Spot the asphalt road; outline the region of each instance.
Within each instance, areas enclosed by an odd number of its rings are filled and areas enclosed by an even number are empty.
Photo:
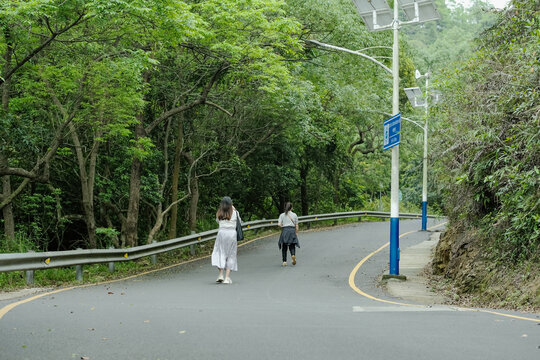
[[[231,275],[233,285],[215,284],[217,272],[206,259],[124,281],[74,289],[42,297],[14,307],[0,319],[0,360],[38,359],[170,359],[310,359],[415,359],[506,359],[540,359],[540,317],[536,314],[516,314],[539,320],[527,321],[474,311],[461,311],[448,307],[435,308],[399,306],[367,298],[352,289],[348,282],[351,272],[362,259],[388,242],[389,222],[368,223],[364,222],[326,230],[301,233],[296,266],[281,267],[281,256],[275,236],[255,241],[239,249],[239,271]],[[380,300],[395,300],[378,287],[377,278],[388,268],[388,247],[364,263],[354,277],[354,284],[364,292]],[[400,239],[402,249],[426,240],[430,234],[423,232],[415,232]],[[401,220],[400,234],[420,228],[420,222]],[[19,299],[0,302],[0,309]]]

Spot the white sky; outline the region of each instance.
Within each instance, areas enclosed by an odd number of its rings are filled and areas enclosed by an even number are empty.
[[[492,4],[496,8],[502,9],[503,8],[508,4],[510,0],[487,0],[487,2]],[[464,5],[465,6],[466,6],[471,2],[468,0],[454,0],[458,3],[460,3]]]

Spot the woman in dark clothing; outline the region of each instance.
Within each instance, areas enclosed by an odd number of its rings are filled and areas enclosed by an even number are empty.
[[[287,266],[287,250],[289,250],[291,254],[292,260],[292,264],[296,266],[296,261],[295,248],[300,247],[299,242],[297,235],[298,231],[298,217],[292,210],[292,203],[287,202],[285,206],[284,212],[280,214],[278,221],[278,226],[282,227],[282,231],[280,236],[278,245],[282,252],[282,259],[283,261],[282,266]]]

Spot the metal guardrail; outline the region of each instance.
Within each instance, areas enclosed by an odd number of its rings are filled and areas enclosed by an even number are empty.
[[[87,249],[64,251],[16,253],[0,254],[0,272],[27,271],[62,267],[79,266],[78,273],[82,273],[81,265],[104,263],[110,263],[134,260],[140,258],[174,250],[215,239],[217,235],[218,229],[207,231],[182,237],[126,249]],[[371,211],[357,211],[353,212],[347,212],[299,216],[299,223],[309,223],[318,221],[333,220],[355,217],[372,217],[389,218],[391,213]],[[277,226],[278,219],[259,220],[243,223],[243,230],[247,231]],[[412,219],[421,218],[421,214],[401,213],[400,219]],[[435,219],[434,215],[427,216]]]

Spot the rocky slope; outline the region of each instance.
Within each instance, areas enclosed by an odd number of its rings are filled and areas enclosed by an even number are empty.
[[[513,309],[540,312],[540,267],[538,262],[530,261],[522,264],[517,268],[504,263],[497,263],[490,260],[486,247],[473,230],[459,231],[451,228],[442,235],[436,249],[431,268],[431,282],[434,287],[442,292],[455,304],[478,307],[483,307]]]

